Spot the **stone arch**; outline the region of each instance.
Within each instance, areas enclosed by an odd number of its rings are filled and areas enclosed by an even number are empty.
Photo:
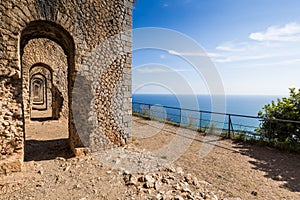
[[[20,54],[20,62],[22,66],[22,59],[25,47],[29,41],[34,39],[45,38],[50,40],[54,42],[60,46],[63,50],[66,56],[67,60],[67,77],[68,109],[68,121],[69,143],[71,148],[76,155],[81,153],[83,145],[79,137],[76,132],[75,126],[73,122],[72,111],[72,104],[71,106],[72,98],[72,90],[76,74],[75,73],[75,44],[73,38],[68,31],[67,31],[60,25],[53,22],[41,20],[33,21],[28,23],[21,33],[19,42],[20,42],[19,50]],[[23,100],[22,104],[24,124],[25,124],[29,117],[24,116],[24,99],[28,98],[28,91],[24,90],[24,83],[23,85]],[[36,63],[31,67],[31,71],[35,67],[40,65],[53,71],[50,66],[40,63]],[[22,80],[27,77],[28,79],[29,72],[23,70],[21,65]],[[24,138],[26,133],[24,127]]]
[[[21,55],[23,54],[23,50],[26,45],[31,39],[40,38],[46,38],[52,40],[61,46],[66,54],[70,60],[68,61],[74,61],[75,48],[75,44],[73,38],[67,30],[66,30],[60,25],[56,23],[49,21],[39,20],[38,20],[30,22],[22,31],[21,34],[20,47],[20,51]]]
[[[53,104],[53,82],[52,84],[53,78],[53,70],[49,65],[42,63],[37,63],[30,67],[29,72],[29,86],[30,112],[30,118],[31,120],[35,119],[34,112],[38,112],[36,110],[41,111],[39,112],[44,112],[44,118],[54,119],[54,114],[53,116],[55,104]],[[32,94],[32,89],[33,84],[32,82],[34,78],[39,78],[44,80],[44,89],[45,87],[44,94],[44,98],[45,96],[43,103],[38,105],[34,103],[34,100]],[[35,117],[38,118],[40,117]]]
[[[33,71],[35,68],[40,67],[41,67],[48,70],[51,74],[52,76],[53,72],[53,69],[48,65],[44,63],[36,63],[34,64],[30,67],[29,72]]]
[[[71,148],[76,155],[86,152],[81,142],[87,140],[88,147],[92,150],[93,145],[102,148],[109,148],[112,144],[108,138],[119,138],[114,144],[125,144],[131,133],[131,42],[132,14],[133,0],[122,1],[94,0],[87,2],[80,1],[58,0],[47,1],[43,0],[3,0],[0,4],[1,21],[0,26],[0,100],[3,105],[0,117],[3,123],[0,129],[0,174],[9,173],[21,170],[24,156],[25,137],[26,126],[24,114],[24,107],[27,103],[23,97],[30,94],[23,93],[24,84],[29,87],[29,79],[24,83],[24,77],[28,77],[30,67],[38,63],[44,63],[54,68],[53,79],[53,85],[57,84],[56,73],[63,77],[68,77],[57,90],[62,91],[62,97],[69,96],[71,100],[63,102],[70,105],[79,96],[78,101],[83,96],[91,105],[76,106],[63,116],[70,115],[69,119],[64,125],[68,123],[70,128],[64,131],[66,140],[70,142]],[[76,121],[77,131],[75,129],[72,112],[77,117],[77,111],[89,111],[90,108],[93,112],[87,113],[89,117],[79,125]],[[75,79],[75,70],[79,72],[76,78],[84,95],[76,95],[76,86],[73,98],[71,89]],[[44,53],[50,53],[55,51],[59,53],[55,56],[63,59],[50,60],[41,58]],[[82,139],[81,125],[92,123],[91,130],[86,131],[86,137]],[[117,88],[109,86],[112,80],[116,80]],[[108,107],[115,112],[112,116],[105,111]],[[114,69],[118,69],[118,78],[114,79]],[[43,50],[43,52],[36,51],[26,52],[31,49]],[[42,47],[54,47],[53,51]],[[99,77],[107,77],[107,80],[99,80]],[[82,87],[82,79],[87,86]],[[77,132],[81,134],[81,141],[77,135]],[[109,92],[100,91],[107,88]],[[56,72],[56,68],[64,70]],[[109,95],[115,90],[114,96]],[[91,91],[86,95],[86,89]],[[116,55],[119,59],[114,62]],[[29,55],[33,59],[27,59]],[[100,121],[100,126],[96,125]],[[66,107],[65,103],[62,110]]]
[[[32,75],[30,79],[30,83],[29,88],[30,93],[29,98],[30,96],[31,111],[32,109],[41,110],[46,110],[47,108],[47,92],[46,94],[47,88],[47,81],[46,76],[40,73],[35,73],[37,74]]]

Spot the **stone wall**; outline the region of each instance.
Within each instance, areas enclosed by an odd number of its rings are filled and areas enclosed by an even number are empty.
[[[23,162],[25,125],[30,113],[28,106],[30,102],[29,95],[29,74],[30,67],[40,64],[44,64],[53,68],[53,87],[58,86],[64,98],[61,114],[69,117],[69,133],[70,145],[75,154],[80,153],[82,148],[90,147],[89,149],[95,150],[113,145],[124,145],[131,132],[131,40],[132,12],[133,0],[12,0],[0,2],[0,94],[0,173],[9,173],[13,171],[19,171]]]

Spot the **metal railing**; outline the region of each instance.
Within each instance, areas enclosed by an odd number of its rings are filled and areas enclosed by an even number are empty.
[[[208,111],[198,110],[183,108],[178,108],[174,107],[134,102],[132,104],[133,114],[140,115],[144,117],[167,122],[184,127],[191,128],[199,131],[200,132],[206,132],[209,128],[213,127],[214,130],[220,134],[225,135],[229,139],[232,135],[243,134],[250,138],[256,138],[260,135],[255,131],[259,124],[262,119],[256,116],[252,116],[235,114],[224,113]]]

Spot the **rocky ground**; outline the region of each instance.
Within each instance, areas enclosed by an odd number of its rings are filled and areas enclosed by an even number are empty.
[[[2,178],[0,185],[0,191],[1,199],[94,199],[218,199],[217,194],[210,189],[210,184],[204,181],[200,181],[195,177],[189,174],[184,173],[180,167],[176,169],[171,167],[166,169],[146,174],[133,174],[116,169],[113,169],[103,165],[96,159],[92,156],[88,156],[83,158],[76,158],[68,159],[60,158],[50,161],[43,161],[39,163],[34,162],[26,163],[26,171],[20,174],[15,174]]]
[[[34,122],[27,128],[26,159],[23,172],[0,177],[0,199],[148,199],[300,199],[300,155],[285,153],[269,148],[237,144],[211,136],[202,137],[195,132],[134,117],[133,128],[134,137],[132,142],[128,146],[95,153],[88,156],[74,158],[66,146],[67,136],[65,127],[66,121],[42,122]]]

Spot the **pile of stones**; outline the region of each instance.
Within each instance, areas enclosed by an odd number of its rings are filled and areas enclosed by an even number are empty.
[[[124,172],[123,176],[125,183],[128,188],[127,193],[128,196],[135,197],[142,199],[175,199],[179,200],[186,199],[209,199],[218,200],[218,196],[208,188],[212,185],[205,181],[200,181],[194,176],[190,174],[185,174],[181,168],[168,167],[168,168],[160,170],[154,173],[144,174],[132,174]]]

